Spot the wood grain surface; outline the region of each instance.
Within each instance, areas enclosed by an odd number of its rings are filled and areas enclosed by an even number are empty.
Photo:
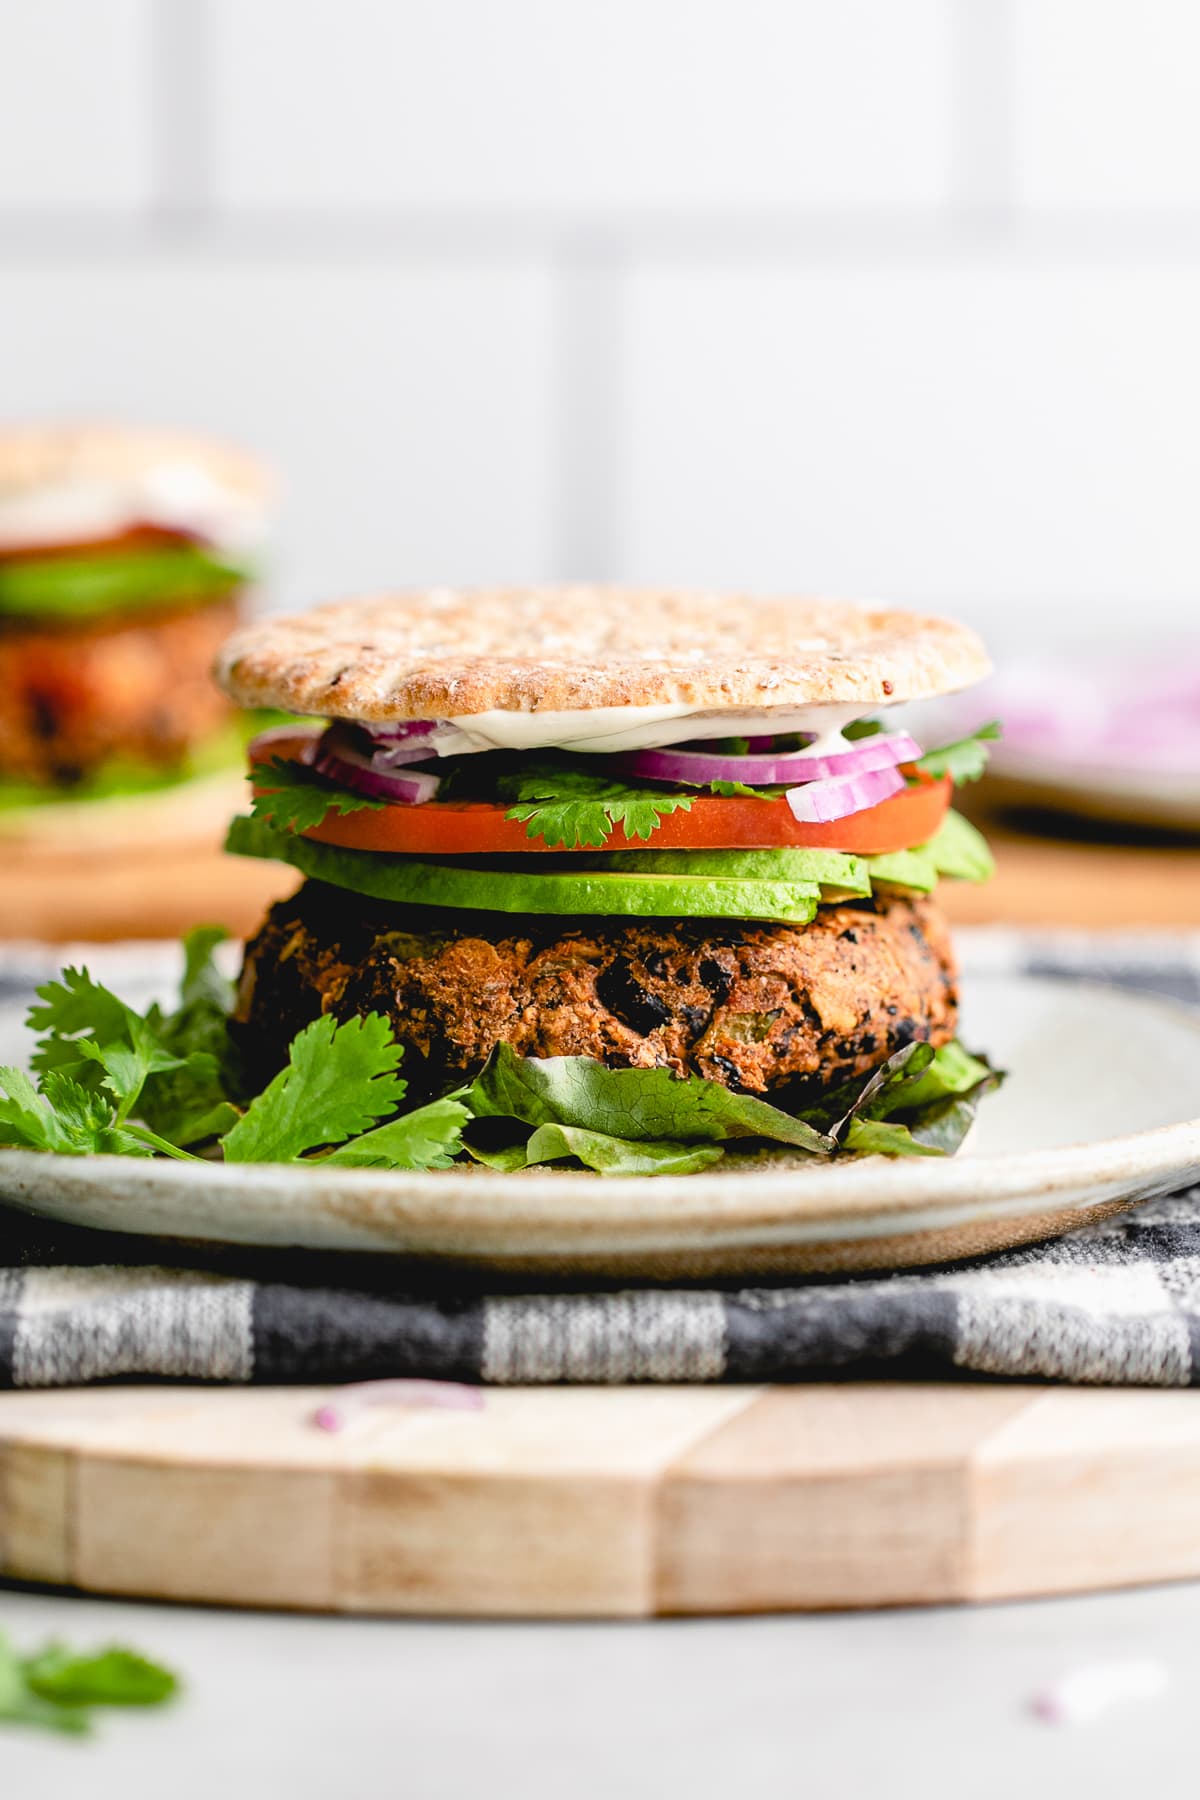
[[[106,1593],[312,1610],[477,1616],[632,1616],[796,1610],[997,1599],[1200,1577],[1200,1394],[965,1384],[491,1389],[480,1412],[378,1408],[359,1413],[341,1433],[319,1431],[311,1418],[330,1390],[126,1388],[9,1394],[0,1398],[0,1574]]]
[[[222,924],[232,936],[245,937],[256,929],[268,907],[299,885],[295,872],[275,864],[227,856],[215,840],[188,845],[148,845],[106,852],[93,846],[37,854],[25,848],[12,855],[0,841],[0,938],[54,942],[104,941],[178,937],[198,923]]]
[[[1107,930],[1200,928],[1200,843],[1180,837],[1122,843],[1117,835],[1080,826],[1078,836],[1048,835],[1021,826],[1014,815],[991,814],[969,791],[958,803],[986,834],[996,856],[996,875],[985,885],[954,881],[942,883],[937,894],[953,923]]]

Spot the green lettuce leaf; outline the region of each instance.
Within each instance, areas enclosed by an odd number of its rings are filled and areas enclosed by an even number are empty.
[[[529,1126],[564,1125],[636,1142],[696,1143],[755,1137],[773,1140],[820,1155],[832,1147],[827,1137],[812,1126],[752,1096],[738,1094],[699,1077],[678,1078],[667,1069],[614,1069],[586,1057],[519,1058],[508,1045],[500,1044],[463,1098],[475,1118],[508,1118]]]
[[[940,1156],[942,1151],[919,1140],[907,1126],[899,1122],[859,1118],[849,1119],[841,1144],[842,1149],[857,1155],[883,1154],[893,1156]]]
[[[979,779],[985,771],[990,753],[990,742],[1000,739],[1002,727],[999,721],[992,721],[982,726],[969,736],[945,746],[926,752],[916,765],[917,769],[933,777],[950,776],[957,787]]]
[[[923,845],[908,850],[862,858],[871,887],[895,887],[927,893],[932,891],[943,877],[983,882],[994,874],[994,858],[982,834],[960,814],[952,810],[947,812],[936,834]]]
[[[984,1059],[972,1055],[956,1040],[935,1050],[927,1044],[912,1044],[897,1052],[854,1093],[852,1085],[828,1097],[826,1108],[846,1107],[841,1117],[830,1121],[826,1112],[817,1115],[818,1121],[827,1125],[841,1148],[858,1154],[881,1153],[896,1155],[953,1155],[971,1128],[981,1099],[1000,1085],[1005,1077]]]
[[[709,1167],[725,1155],[722,1145],[627,1139],[568,1125],[549,1123],[537,1128],[523,1145],[523,1167],[573,1159],[597,1174],[608,1176],[687,1174]]]

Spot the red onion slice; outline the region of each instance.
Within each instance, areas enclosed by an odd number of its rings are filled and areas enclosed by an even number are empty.
[[[870,808],[902,791],[907,783],[898,769],[894,767],[857,774],[835,776],[790,788],[784,798],[797,821],[809,823],[832,822]]]
[[[376,747],[369,758],[372,768],[378,772],[386,772],[395,768],[402,768],[411,764],[436,758],[439,754],[434,746],[414,741],[408,744],[397,744],[389,748],[381,744]]]
[[[354,745],[346,728],[335,724],[321,738],[314,760],[315,769],[341,785],[372,798],[405,804],[421,804],[433,798],[440,786],[440,777],[429,772],[403,767],[379,767],[379,758],[365,753]]]
[[[919,759],[923,751],[907,733],[897,732],[866,738],[830,755],[813,755],[804,750],[762,754],[726,755],[705,751],[667,748],[637,751],[619,759],[623,769],[650,779],[701,784],[719,780],[739,781],[749,785],[771,785],[821,781],[828,778],[863,775],[892,768],[901,763]]]
[[[268,761],[277,747],[294,743],[301,737],[308,739],[297,760],[306,765],[312,764],[319,744],[325,732],[321,726],[307,726],[298,723],[271,726],[255,736],[246,747],[250,764]]]
[[[426,738],[438,729],[438,722],[429,720],[414,721],[390,721],[361,724],[357,727],[382,744],[390,745],[399,742]]]

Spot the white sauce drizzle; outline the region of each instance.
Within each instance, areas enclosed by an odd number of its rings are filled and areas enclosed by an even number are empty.
[[[262,505],[218,480],[208,470],[194,463],[164,463],[128,477],[75,476],[37,487],[0,492],[0,550],[100,541],[117,536],[139,524],[192,532],[215,545],[235,551],[250,550],[262,545],[266,523]]]
[[[845,746],[841,734],[845,726],[875,709],[860,703],[853,705],[817,705],[805,707],[774,707],[737,711],[725,709],[698,711],[686,704],[527,712],[498,710],[456,717],[439,725],[430,740],[442,756],[494,750],[528,750],[551,747],[596,754],[664,747],[698,739],[815,733],[815,741],[800,754],[823,755]]]

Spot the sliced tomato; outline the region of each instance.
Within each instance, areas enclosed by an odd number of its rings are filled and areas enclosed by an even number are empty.
[[[839,850],[862,855],[891,853],[923,843],[934,835],[949,806],[953,786],[948,776],[937,780],[924,780],[874,807],[830,824],[798,822],[783,799],[697,795],[690,809],[665,815],[645,848],[662,849],[809,847]],[[398,805],[343,815],[331,811],[320,825],[303,834],[317,841],[346,848],[417,855],[478,855],[551,851],[560,855],[564,849],[527,836],[524,824],[507,818],[507,804],[431,801],[417,806]],[[299,759],[312,741],[312,733],[289,736],[280,728],[263,741],[262,759]],[[644,842],[617,834],[608,847],[630,851]]]
[[[131,526],[106,537],[67,541],[10,543],[0,546],[0,563],[45,558],[70,558],[85,555],[96,555],[196,541],[194,534],[164,526],[143,524]]]

